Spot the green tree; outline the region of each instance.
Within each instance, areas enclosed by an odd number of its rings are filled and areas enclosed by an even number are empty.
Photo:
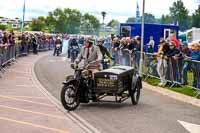
[[[183,1],[181,0],[177,0],[177,1],[173,3],[172,7],[170,7],[170,14],[175,24],[176,23],[178,22],[179,24],[180,30],[182,30],[182,31],[187,29],[190,28],[190,23],[188,15],[189,12],[188,11],[184,5]]]
[[[200,28],[200,4],[198,8],[192,16],[192,26],[195,27]]]
[[[134,17],[129,17],[126,22],[128,23],[132,23],[136,22],[136,18]]]
[[[144,19],[145,23],[156,23],[160,21],[158,20],[157,20],[153,14],[149,13],[145,13],[144,15]],[[136,22],[136,18],[134,17],[129,17],[131,18],[127,18],[129,19],[125,22],[130,23],[135,23]],[[140,17],[139,22],[141,22],[141,18]]]
[[[161,20],[161,24],[168,24],[173,23],[172,17],[168,15],[162,15]]]
[[[144,22],[147,23],[156,23],[156,20],[154,15],[150,13],[145,13],[144,16]]]
[[[38,17],[37,19],[33,19],[32,24],[31,22],[30,26],[33,32],[34,31],[43,31],[46,27],[46,19],[42,16]]]
[[[112,19],[107,25],[108,26],[112,27],[113,28],[117,27],[119,25],[119,21],[117,20]]]
[[[0,30],[4,30],[2,31],[6,30],[6,26],[1,24],[0,25]]]
[[[47,24],[51,31],[59,32],[63,33],[67,33],[74,34],[79,33],[80,29],[81,18],[81,14],[78,10],[74,10],[67,8],[66,8],[63,10],[62,10],[58,8],[52,12],[49,12],[49,13],[47,17]]]
[[[82,16],[81,29],[82,30],[84,34],[95,34],[93,33],[98,34],[100,25],[100,21],[94,16],[89,14],[90,13],[87,13]]]

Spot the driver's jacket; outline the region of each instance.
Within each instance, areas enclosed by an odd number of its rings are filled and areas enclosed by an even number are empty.
[[[85,66],[89,64],[90,62],[89,68],[93,68],[96,69],[97,67],[97,70],[100,66],[100,61],[101,61],[103,57],[101,52],[98,46],[92,45],[94,46],[88,47],[90,48],[82,47],[82,48],[79,55],[76,60],[76,62],[80,63],[79,62],[83,59],[84,59],[84,64]],[[88,54],[88,48],[89,50],[89,57]],[[90,63],[93,62],[95,63]],[[98,62],[95,62],[96,61]]]

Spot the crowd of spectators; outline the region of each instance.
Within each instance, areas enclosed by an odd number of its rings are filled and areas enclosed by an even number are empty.
[[[33,51],[34,54],[37,54],[38,52],[38,50],[43,49],[49,50],[53,48],[54,42],[56,38],[56,36],[52,35],[46,35],[42,33],[31,33],[27,32],[23,33],[15,33],[12,31],[8,32],[4,31],[0,31],[0,43],[1,47],[5,47],[7,46],[14,45],[16,49],[16,54],[19,53],[21,54],[19,55],[26,55],[31,51]]]
[[[151,38],[150,36],[149,42],[146,46],[147,48],[147,52],[143,54],[144,56],[144,61],[146,66],[149,67],[153,67],[153,70],[157,70],[155,71],[153,76],[157,76],[159,77],[161,81],[159,84],[161,86],[171,85],[172,83],[176,86],[184,85],[188,85],[188,72],[192,72],[193,74],[193,87],[198,88],[200,88],[200,43],[197,43],[193,44],[189,47],[187,42],[185,41],[180,43],[175,37],[171,36],[170,37],[164,40],[163,38],[160,39],[160,43],[158,46],[158,51],[154,51],[155,43],[152,36]],[[139,65],[141,53],[140,54],[141,46],[141,38],[138,36],[132,38],[128,37],[113,37],[111,43],[104,43],[104,45],[112,54],[113,59],[114,57],[114,64],[118,64],[123,65],[136,67],[134,68],[139,69]],[[157,60],[152,64],[152,58]]]

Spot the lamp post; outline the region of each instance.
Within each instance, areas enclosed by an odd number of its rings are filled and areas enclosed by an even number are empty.
[[[20,31],[23,32],[24,23],[25,15],[25,0],[24,0],[23,9],[23,15],[21,27]]]
[[[139,76],[142,77],[142,73],[143,59],[143,54],[144,40],[144,20],[145,6],[145,0],[143,0],[143,4],[142,17],[141,30],[141,49],[140,53],[141,51],[140,60],[139,72]]]
[[[104,25],[105,18],[107,13],[104,11],[101,12],[103,19],[103,26],[105,32],[105,23]]]

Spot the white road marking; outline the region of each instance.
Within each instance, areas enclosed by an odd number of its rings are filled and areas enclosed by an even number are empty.
[[[29,84],[25,85],[27,84],[23,84],[21,85],[16,85],[16,87],[31,87],[32,88],[36,86],[33,85],[27,85]]]
[[[16,79],[30,79],[30,77],[24,76],[17,76]]]
[[[17,73],[26,74],[32,74],[30,72],[22,71],[17,71],[14,69],[8,69],[9,72]]]
[[[60,59],[50,59],[49,62],[63,62],[67,60],[67,57],[57,57]]]
[[[178,120],[179,123],[190,133],[200,133],[200,125],[190,123]]]

